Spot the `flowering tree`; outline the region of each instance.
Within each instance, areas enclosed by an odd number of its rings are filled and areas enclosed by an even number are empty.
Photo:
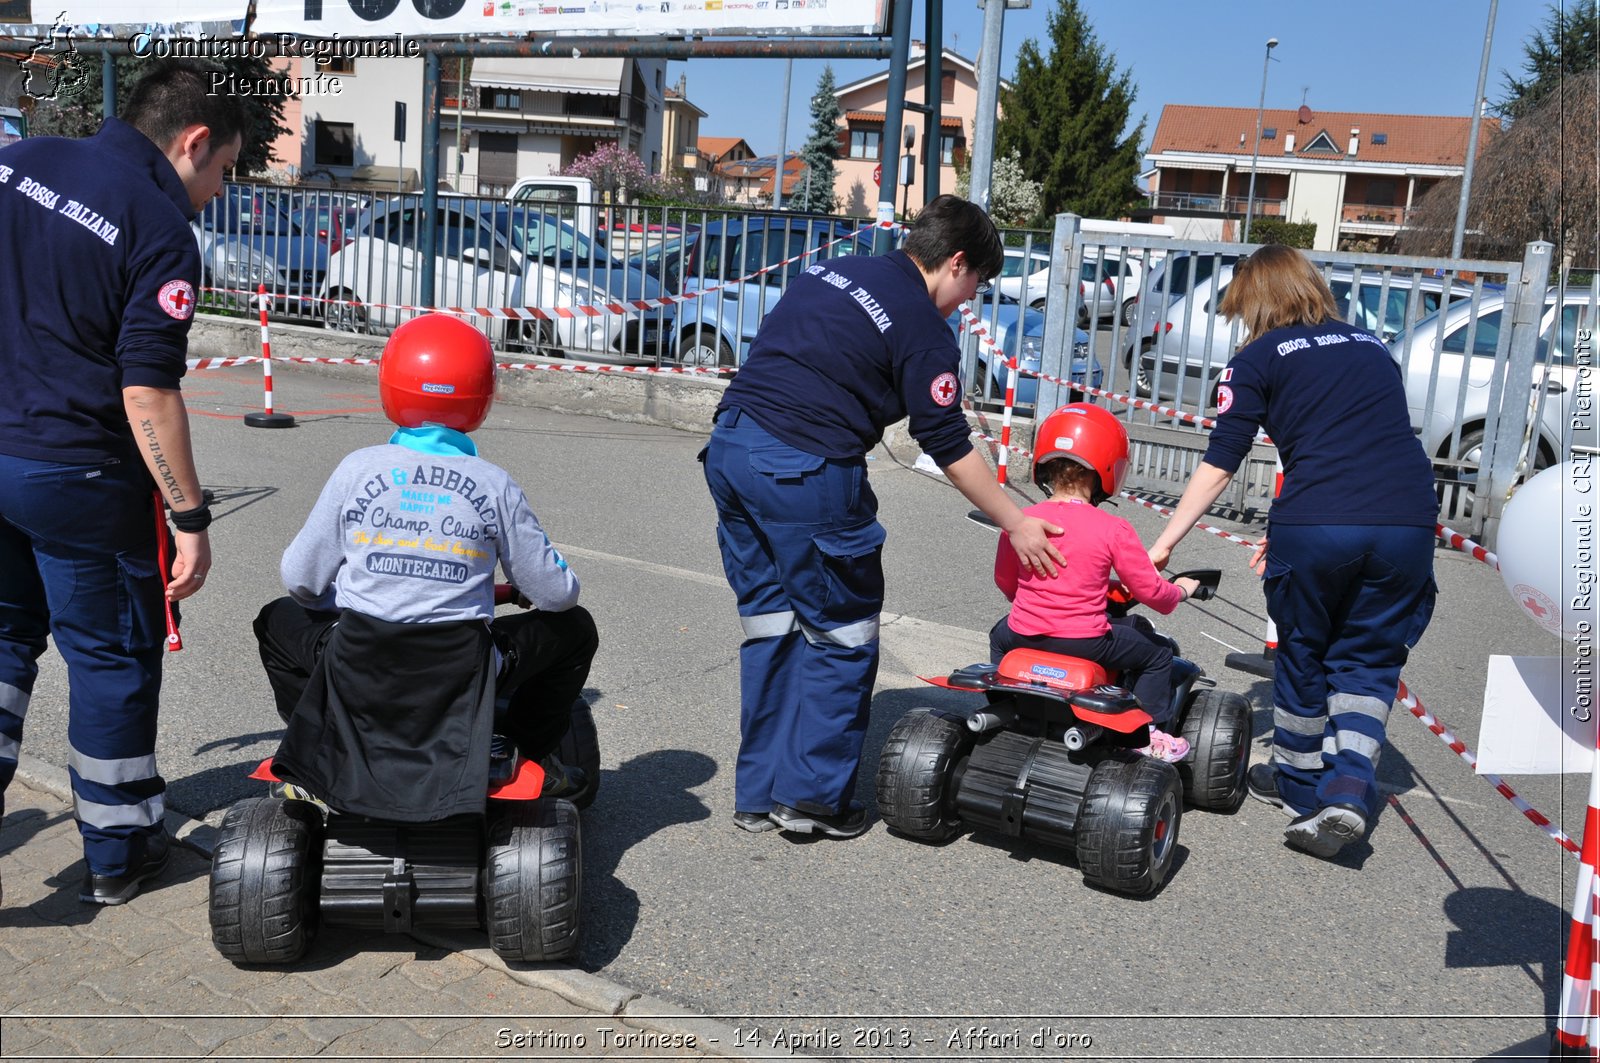
[[[998,224],[1009,226],[1023,226],[1041,212],[1041,183],[1027,178],[1018,149],[1013,149],[1008,155],[995,159],[992,167],[989,212]],[[970,159],[958,170],[956,193],[964,197],[970,196]]]
[[[642,159],[615,142],[607,142],[588,154],[574,159],[560,174],[587,178],[593,183],[598,196],[610,194],[613,199],[626,200],[652,187],[654,179]]]

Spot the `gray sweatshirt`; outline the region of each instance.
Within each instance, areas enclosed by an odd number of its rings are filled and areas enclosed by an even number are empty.
[[[291,597],[308,608],[350,609],[391,622],[421,623],[493,618],[494,569],[498,560],[507,577],[538,610],[563,611],[577,604],[580,585],[543,530],[520,487],[499,467],[474,455],[428,453],[392,443],[362,449],[347,456],[330,477],[306,523],[282,557],[281,577]]]

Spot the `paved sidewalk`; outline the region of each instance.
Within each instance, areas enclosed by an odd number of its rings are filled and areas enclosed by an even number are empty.
[[[0,1058],[291,1059],[555,1058],[724,1059],[734,1031],[572,968],[547,966],[511,970],[490,951],[482,934],[392,935],[325,930],[302,963],[288,968],[239,968],[221,957],[211,944],[208,919],[209,826],[170,815],[168,827],[181,840],[166,871],[125,907],[96,908],[76,899],[84,870],[79,836],[71,815],[65,773],[25,756],[17,778],[6,794],[7,810],[0,831]]]

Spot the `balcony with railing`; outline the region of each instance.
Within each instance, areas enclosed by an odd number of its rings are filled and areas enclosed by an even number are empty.
[[[1358,203],[1344,203],[1341,209],[1341,226],[1347,230],[1370,230],[1376,232],[1391,232],[1405,225],[1411,212],[1402,206]]]
[[[1149,197],[1150,210],[1155,213],[1183,213],[1187,212],[1244,216],[1249,197],[1236,195],[1224,196],[1214,193],[1158,192]],[[1253,202],[1253,211],[1256,216],[1282,217],[1287,200],[1267,198],[1257,195]]]

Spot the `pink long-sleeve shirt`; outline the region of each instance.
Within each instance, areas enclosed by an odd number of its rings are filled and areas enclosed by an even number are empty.
[[[1135,599],[1163,614],[1171,613],[1184,598],[1182,589],[1160,577],[1131,523],[1084,501],[1047,501],[1027,508],[1024,512],[1063,527],[1063,533],[1050,539],[1067,559],[1054,578],[1023,571],[1007,534],[1001,533],[994,569],[995,584],[1012,604],[1008,623],[1019,634],[1072,638],[1096,637],[1109,630],[1106,601],[1113,568]]]

